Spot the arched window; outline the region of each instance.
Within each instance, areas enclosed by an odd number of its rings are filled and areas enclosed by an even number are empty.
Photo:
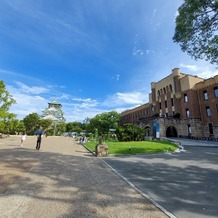
[[[171,92],[172,92],[172,85],[170,83],[169,87]]]
[[[188,102],[188,96],[185,92],[184,97],[184,102]]]
[[[191,126],[192,125],[188,124],[188,135],[191,135]]]

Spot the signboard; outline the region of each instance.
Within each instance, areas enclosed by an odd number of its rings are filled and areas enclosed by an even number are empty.
[[[153,125],[153,134],[155,138],[160,138],[160,126],[158,122],[154,122]]]

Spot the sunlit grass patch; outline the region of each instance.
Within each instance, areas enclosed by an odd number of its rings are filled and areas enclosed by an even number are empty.
[[[170,151],[175,151],[178,147],[175,145],[169,142],[165,141],[131,141],[129,142],[108,142],[104,143],[107,144],[109,149],[109,154],[117,154],[115,155],[121,154],[119,155],[126,154],[147,154],[160,153]],[[86,145],[91,151],[95,152],[95,147],[97,143],[95,142],[87,142]]]

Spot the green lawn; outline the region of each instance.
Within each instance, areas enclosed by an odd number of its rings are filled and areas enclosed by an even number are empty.
[[[167,150],[171,151],[175,151],[178,147],[175,145],[169,142],[165,141],[133,141],[129,142],[107,142],[103,144],[107,144],[109,149],[109,154],[117,154],[115,155],[122,154],[148,154],[166,152]],[[97,143],[92,141],[93,142],[86,142],[86,147],[87,147],[94,152],[95,152],[95,147]]]

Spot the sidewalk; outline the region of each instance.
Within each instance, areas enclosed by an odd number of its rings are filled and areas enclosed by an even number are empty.
[[[213,141],[199,140],[190,139],[180,138],[169,138],[171,141],[180,142],[181,145],[187,147],[195,146],[198,147],[196,146],[201,147],[217,147],[218,149],[218,142]]]
[[[141,195],[138,193],[108,167],[98,158],[95,157],[82,146],[74,142],[72,138],[64,137],[49,137],[43,138],[40,152],[35,150],[36,137],[30,137],[29,135],[24,143],[24,147],[20,147],[20,137],[11,136],[10,138],[0,140],[0,172],[1,177],[0,184],[0,211],[1,217],[15,218],[44,217],[100,217],[98,218],[116,217],[135,218],[133,217],[163,218],[167,216]]]

